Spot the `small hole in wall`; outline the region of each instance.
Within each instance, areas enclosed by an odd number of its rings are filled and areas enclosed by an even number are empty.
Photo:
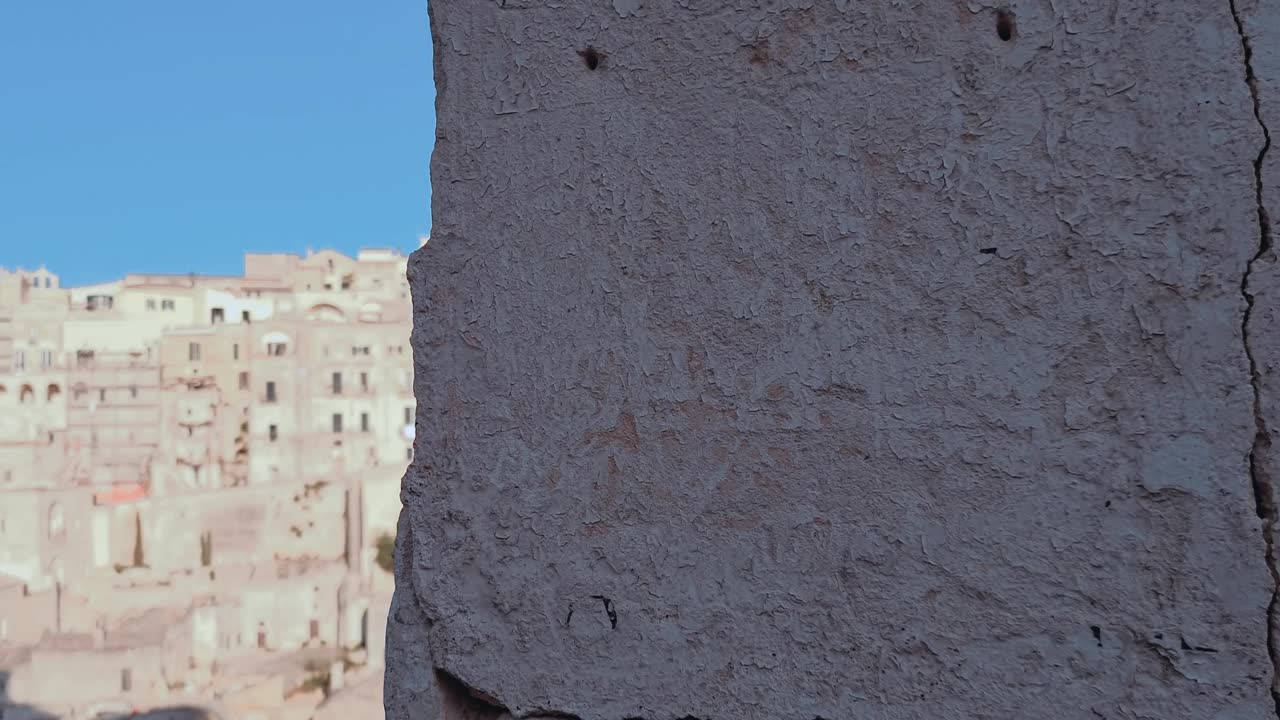
[[[997,11],[996,26],[997,34],[1002,41],[1011,41],[1014,31],[1014,24],[1013,15],[1007,10],[1002,9]]]
[[[603,57],[599,51],[592,47],[587,47],[586,49],[578,51],[588,69],[593,71],[597,69]]]

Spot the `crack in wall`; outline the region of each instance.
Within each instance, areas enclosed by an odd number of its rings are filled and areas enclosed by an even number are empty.
[[[1230,9],[1240,40],[1244,56],[1245,78],[1250,94],[1255,119],[1263,133],[1264,141],[1254,161],[1255,188],[1259,235],[1258,249],[1246,265],[1241,282],[1241,291],[1246,303],[1242,326],[1242,339],[1249,367],[1252,390],[1255,432],[1248,459],[1257,515],[1262,520],[1266,562],[1272,579],[1272,594],[1267,613],[1267,644],[1273,671],[1271,692],[1277,715],[1280,718],[1280,640],[1276,627],[1280,612],[1280,572],[1277,568],[1275,537],[1276,507],[1267,459],[1272,442],[1262,408],[1262,383],[1260,371],[1250,341],[1250,326],[1256,299],[1250,289],[1250,282],[1255,264],[1272,250],[1270,219],[1263,199],[1263,165],[1271,146],[1271,135],[1262,115],[1256,76],[1253,65],[1253,49],[1237,7],[1236,0],[1229,0]]]

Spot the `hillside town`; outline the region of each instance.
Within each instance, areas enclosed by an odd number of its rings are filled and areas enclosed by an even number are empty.
[[[184,708],[203,718],[315,718],[380,716],[384,631],[392,584],[389,563],[401,477],[414,449],[414,398],[406,256],[395,250],[365,249],[353,258],[331,250],[293,254],[245,254],[243,275],[131,274],[112,282],[64,288],[53,269],[0,269],[0,718],[105,718]]]

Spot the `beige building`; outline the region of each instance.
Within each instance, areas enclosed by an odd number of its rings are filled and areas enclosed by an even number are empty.
[[[129,274],[114,282],[66,289],[50,271],[0,271],[0,647],[31,649],[11,675],[33,702],[56,696],[56,685],[43,681],[54,668],[109,667],[103,688],[85,688],[75,707],[103,697],[148,702],[164,692],[152,679],[197,668],[207,676],[242,657],[329,648],[381,649],[382,617],[368,617],[383,589],[373,574],[373,529],[393,528],[397,482],[412,454],[414,405],[409,337],[411,318],[405,256],[392,250],[363,250],[354,258],[328,250],[305,254],[247,254],[243,276]],[[178,659],[172,658],[173,637],[156,636],[140,647],[131,646],[120,632],[146,607],[183,617]]]

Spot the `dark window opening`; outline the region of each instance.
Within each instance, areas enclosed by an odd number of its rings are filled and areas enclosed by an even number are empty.
[[[336,395],[342,393],[342,376],[340,372],[334,372],[332,375],[332,392]]]
[[[248,389],[249,385],[249,373],[243,371],[239,373],[239,389],[244,390]]]
[[[370,428],[369,413],[361,413],[361,432],[369,432]]]
[[[189,361],[199,361],[201,358],[201,351],[200,344],[192,342],[193,343],[189,343]]]
[[[270,424],[268,430],[269,442],[276,442],[278,438],[278,426],[274,424]]]
[[[277,401],[276,386],[275,382],[269,380],[266,384],[266,402],[270,403],[274,403]]]
[[[225,318],[224,308],[213,308],[211,311],[211,324],[215,324],[222,323]]]
[[[336,433],[342,432],[342,415],[338,413],[332,414],[332,431]]]

